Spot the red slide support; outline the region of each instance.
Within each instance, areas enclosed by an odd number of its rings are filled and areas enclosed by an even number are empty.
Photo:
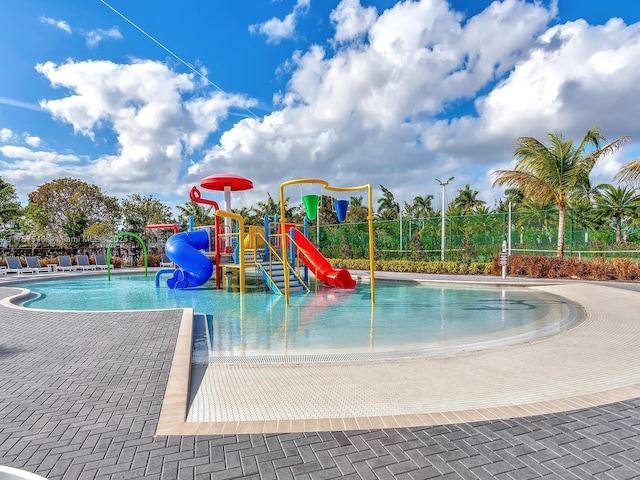
[[[350,272],[345,269],[335,270],[328,261],[306,237],[297,228],[294,232],[294,240],[298,250],[298,254],[302,260],[312,271],[320,282],[326,285],[338,288],[351,289],[355,288],[356,282],[351,276]]]

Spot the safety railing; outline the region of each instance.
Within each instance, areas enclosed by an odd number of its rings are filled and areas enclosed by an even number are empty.
[[[292,265],[288,263],[290,269],[289,273],[284,267],[286,261],[287,263],[289,259],[283,259],[276,249],[267,241],[262,233],[256,231],[256,238],[264,243],[269,252],[268,258],[262,263],[257,263],[259,269],[263,270],[268,277],[271,283],[277,290],[280,294],[285,295],[286,293],[273,279],[275,263],[280,263],[283,268],[283,275],[291,273],[297,278],[306,291],[310,291],[310,288],[298,272],[296,265]],[[256,243],[254,255],[257,255],[257,247],[258,241]]]

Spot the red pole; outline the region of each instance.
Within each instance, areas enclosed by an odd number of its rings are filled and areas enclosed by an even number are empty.
[[[216,280],[216,289],[221,289],[221,280],[220,253],[218,243],[218,236],[220,227],[219,218],[216,214],[215,220],[214,233],[215,258]],[[217,202],[202,198],[201,193],[195,185],[190,191],[190,199],[197,203],[211,205],[214,207],[215,211],[219,211],[219,206]]]

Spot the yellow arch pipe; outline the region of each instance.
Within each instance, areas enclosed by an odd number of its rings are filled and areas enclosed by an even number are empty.
[[[238,221],[238,228],[239,264],[240,292],[245,294],[245,267],[244,240],[243,236],[244,234],[244,221],[242,217],[236,213],[219,210],[216,210],[215,214],[220,217],[232,219]],[[219,248],[217,244],[215,248]]]
[[[319,179],[297,179],[283,182],[280,187],[280,212],[281,238],[282,258],[286,260],[286,244],[284,194],[285,187],[297,184],[319,184],[329,191],[354,191],[366,189],[368,192],[368,221],[369,243],[370,276],[371,296],[371,302],[375,305],[375,287],[374,264],[373,222],[372,199],[372,189],[371,184],[351,187],[331,187],[327,181]],[[286,304],[289,305],[289,295],[290,291],[289,282],[289,269],[288,262],[285,261],[284,269],[285,281],[285,292]]]

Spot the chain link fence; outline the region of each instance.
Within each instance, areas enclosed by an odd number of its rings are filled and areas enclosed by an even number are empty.
[[[446,261],[477,262],[489,262],[493,256],[502,250],[503,241],[509,242],[509,231],[511,255],[556,255],[558,244],[558,210],[542,210],[501,213],[455,216],[445,216],[444,255]],[[597,256],[610,258],[621,257],[640,258],[640,219],[636,214],[640,214],[640,209],[633,209],[623,217],[606,219],[607,215],[600,212],[601,219],[596,219],[581,212],[567,211],[565,223],[565,257],[592,258]],[[374,221],[374,250],[376,259],[392,260],[397,259],[420,261],[433,261],[442,259],[442,217],[429,217],[418,219],[401,219],[386,221]],[[328,258],[368,258],[368,223],[345,223],[341,224],[315,226],[309,229],[310,238]]]

